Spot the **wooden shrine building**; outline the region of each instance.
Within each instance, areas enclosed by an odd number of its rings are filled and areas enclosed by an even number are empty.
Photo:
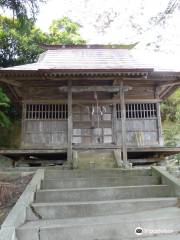
[[[157,70],[151,66],[136,60],[131,53],[131,50],[121,49],[115,46],[100,46],[96,45],[76,46],[48,45],[42,45],[45,51],[40,56],[36,63],[29,64],[2,69],[0,69],[0,83],[4,88],[14,103],[22,109],[22,136],[20,148],[15,150],[11,149],[1,149],[0,153],[9,156],[32,156],[51,154],[57,155],[63,153],[67,154],[67,160],[72,163],[73,155],[73,151],[97,150],[101,151],[108,150],[115,150],[119,149],[121,157],[125,164],[130,160],[135,161],[139,159],[147,161],[155,161],[176,153],[180,152],[180,148],[171,148],[163,147],[163,141],[160,111],[160,103],[176,90],[180,83],[180,72]]]

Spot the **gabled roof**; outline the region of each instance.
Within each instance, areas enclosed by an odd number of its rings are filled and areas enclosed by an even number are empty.
[[[116,45],[47,45],[43,45],[45,52],[40,55],[38,61],[35,63],[0,69],[0,81],[8,83],[10,78],[12,84],[13,79],[27,81],[30,79],[36,80],[41,79],[46,79],[68,77],[99,77],[102,79],[105,77],[132,77],[136,78],[149,79],[149,81],[157,81],[161,80],[166,81],[168,85],[164,87],[163,93],[163,97],[167,97],[173,91],[180,86],[180,68],[179,57],[166,55],[158,53],[152,53],[150,54],[146,52],[140,54],[133,50],[124,49],[120,46]]]
[[[116,46],[99,46],[99,45],[71,46],[55,45],[53,46],[43,45],[46,50],[45,52],[41,54],[37,62],[35,63],[18,66],[6,68],[5,70],[14,70],[35,71],[44,69],[46,70],[50,69],[63,70],[69,70],[67,69],[76,70],[114,70],[126,70],[124,69],[131,70],[144,69],[145,71],[152,70],[151,67],[147,67],[142,61],[141,63],[136,60],[128,49],[121,49]]]

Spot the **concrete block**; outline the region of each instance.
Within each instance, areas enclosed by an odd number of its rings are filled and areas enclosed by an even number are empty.
[[[42,183],[42,189],[49,189],[68,188],[79,188],[102,187],[121,186],[143,185],[152,185],[159,184],[160,182],[160,178],[153,176],[121,176],[117,177],[104,177],[98,178],[100,177],[80,178],[74,178],[57,180],[53,179],[44,180]]]
[[[171,191],[171,195],[173,196],[177,196],[180,197],[180,183],[179,179],[174,176],[167,171],[162,167],[157,167],[153,166],[152,169],[153,176],[154,175],[160,177],[162,179],[162,183],[165,184],[166,184],[170,187]]]
[[[138,227],[145,229],[153,230],[157,229],[169,231],[173,234],[180,232],[180,209],[176,208],[163,208],[165,209],[145,211],[140,213],[120,215],[111,215],[104,217],[77,218],[58,220],[43,220],[28,222],[22,226],[18,228],[16,232],[17,234],[18,240],[57,240],[61,239],[66,240],[76,240],[109,239],[126,239],[127,237],[130,239],[134,239],[138,238],[134,230]],[[144,232],[141,238],[150,237],[154,236],[155,234],[151,232]]]
[[[141,212],[146,210],[155,209],[166,207],[171,207],[177,205],[177,198],[150,198],[146,199],[129,199],[123,200],[105,201],[83,202],[61,203],[33,203],[27,210],[27,221],[37,220],[38,218],[43,219],[54,219],[73,218],[97,216],[116,215],[137,212]]]
[[[169,195],[169,190],[168,186],[164,185],[149,185],[148,187],[146,186],[132,186],[110,187],[92,188],[88,188],[66,189],[61,189],[41,190],[36,193],[36,197],[35,201],[38,202],[63,202],[84,201],[99,201],[103,199],[104,200],[113,200],[142,198],[155,197],[168,197]]]
[[[149,169],[130,169],[132,170],[124,169],[105,169],[93,170],[94,169],[90,170],[50,170],[46,170],[45,173],[45,179],[53,179],[72,178],[78,178],[97,177],[109,177],[128,176],[146,176],[151,175],[151,170]]]

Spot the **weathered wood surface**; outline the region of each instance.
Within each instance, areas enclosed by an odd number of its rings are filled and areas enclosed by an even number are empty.
[[[65,99],[54,99],[56,100],[50,99],[36,99],[38,100],[32,99],[28,99],[30,100],[24,100],[21,102],[26,103],[32,103],[43,104],[41,103],[48,104],[50,103],[55,104],[67,104],[67,100]],[[159,99],[125,99],[125,102],[128,103],[157,103],[162,101]],[[89,105],[94,104],[97,102],[93,99],[86,100],[82,99],[73,99],[73,105],[81,104],[84,105]],[[110,99],[99,99],[99,101],[98,101],[100,105],[105,104],[110,104],[119,103],[119,99],[112,99],[108,98]]]
[[[126,114],[125,103],[123,87],[123,82],[121,82],[120,85],[120,97],[121,113],[121,133],[122,145],[123,161],[125,166],[127,163],[127,140],[126,133],[127,135],[126,130]]]
[[[68,130],[67,128],[68,134],[68,144],[67,155],[67,159],[70,166],[72,163],[72,138],[73,126],[72,109],[72,82],[70,79],[68,82]]]
[[[60,99],[62,100],[66,99],[66,93],[68,88],[66,84],[68,83],[62,79],[61,81],[50,81],[52,80],[41,81],[41,85],[36,81],[29,83],[28,88],[26,85],[22,86],[21,91],[21,96],[23,100],[35,99],[36,100],[43,100],[47,99],[52,100],[56,100]],[[77,98],[85,101],[86,97],[83,93],[86,91],[104,91],[100,93],[106,93],[106,95],[101,100],[111,99],[110,93],[108,98],[107,93],[118,92],[119,90],[117,85],[113,85],[114,79],[110,80],[103,79],[99,80],[95,80],[83,81],[82,76],[79,80],[73,81],[73,88],[72,88],[74,95],[73,100]],[[126,90],[128,90],[128,86],[133,88],[133,90],[125,92],[125,99],[155,99],[154,94],[154,83],[151,81],[141,80],[135,79],[137,80],[129,80],[126,82],[124,82]],[[92,96],[88,96],[87,100],[93,100],[93,94]],[[119,98],[118,94],[115,98]]]
[[[127,150],[128,154],[135,156],[134,157],[134,158],[130,157],[130,162],[135,163],[133,162],[140,163],[157,162],[165,159],[164,157],[180,153],[180,147],[173,148],[161,147],[140,147],[132,148],[128,147]],[[66,154],[67,152],[67,147],[62,149],[62,145],[59,149],[38,149],[40,150],[34,149],[0,149],[0,154],[11,158],[15,160],[22,159],[22,158],[26,159],[29,156],[33,156],[37,157],[46,155],[47,156],[51,156],[53,161],[53,156],[58,156],[61,154]],[[106,150],[110,151],[115,150],[121,150],[121,146],[109,145],[90,145],[92,146],[88,145],[80,145],[78,146],[73,146],[73,150],[79,151],[82,150],[94,150],[101,151]],[[33,163],[33,159],[31,159],[31,163]],[[43,157],[42,159],[41,163],[42,161],[43,163]],[[140,153],[141,159],[139,156]]]
[[[105,108],[101,107],[97,108],[96,104],[94,105],[89,106],[91,107],[85,106],[79,106],[77,105],[73,107],[73,143],[76,144],[81,144],[83,143],[88,145],[89,144],[98,144],[102,143],[106,144],[108,143],[112,143],[112,110],[111,106],[106,106]]]
[[[23,133],[22,138],[24,141],[22,147],[33,148],[56,148],[61,146],[66,147],[67,145],[71,152],[67,154],[72,156],[72,144],[108,144],[119,144],[125,146],[125,141],[128,146],[154,146],[159,144],[158,134],[158,125],[159,123],[157,119],[135,119],[134,117],[131,119],[126,119],[126,114],[124,107],[126,103],[156,103],[160,101],[155,94],[154,82],[143,79],[132,82],[130,78],[120,86],[119,85],[119,79],[101,79],[84,81],[80,78],[73,81],[70,79],[67,87],[67,81],[64,80],[54,81],[54,86],[51,80],[45,81],[45,85],[41,84],[41,86],[36,85],[27,87],[22,87],[23,101],[24,104],[30,103],[49,104],[68,104],[68,119],[65,126],[63,121],[59,121],[58,125],[52,126],[54,123],[54,119],[48,119],[47,127],[43,127],[45,123],[37,119],[36,123],[25,121],[23,119]],[[97,103],[93,93],[97,91],[98,99],[98,104],[100,108],[104,107],[108,110],[99,116],[99,114],[93,114],[88,110],[93,106],[96,113],[95,107]],[[116,106],[117,102],[122,108],[122,119],[117,119]],[[133,90],[124,93],[129,87],[127,86],[132,86]],[[118,92],[114,98],[112,92]],[[34,126],[29,130],[30,125]],[[51,87],[47,87],[49,83]],[[125,154],[125,147],[124,149],[124,156]]]
[[[127,145],[130,146],[153,146],[158,145],[157,123],[157,119],[126,119],[126,137]],[[122,139],[121,134],[122,130],[121,129],[121,121],[122,120],[118,119],[116,124],[117,136],[117,140],[118,144],[122,144]]]
[[[160,146],[163,146],[164,142],[163,143],[163,138],[162,127],[161,118],[160,103],[156,103],[157,113],[157,125],[158,141]],[[158,86],[155,90],[155,96],[158,100],[159,98],[159,90],[160,90]]]
[[[72,91],[73,93],[90,92],[119,92],[120,90],[121,89],[117,86],[74,86],[72,87]],[[60,92],[68,92],[68,87],[64,86],[60,87],[59,88]],[[123,91],[128,91],[132,89],[132,87],[130,86],[123,86]]]
[[[59,90],[58,87],[49,87],[51,88],[43,87],[29,87],[28,89],[24,88],[23,87],[21,91],[22,99],[25,100],[33,99],[40,100],[48,99],[50,100],[55,99],[53,100],[62,99],[62,100],[66,99],[66,92],[62,91]],[[154,87],[149,87],[143,86],[145,87],[133,87],[133,90],[126,92],[125,93],[125,98],[128,99],[155,99],[154,94]],[[75,94],[75,99],[82,99],[93,100],[93,94],[89,94],[95,91],[90,91],[86,92],[89,93],[86,95],[82,94],[87,91],[82,90],[84,91],[77,92],[77,91],[72,93]],[[102,99],[103,100],[111,99],[111,95],[110,95],[113,91],[111,90],[112,91],[106,90],[108,91],[100,91],[99,94],[101,93]],[[119,94],[114,98],[119,98]],[[114,87],[117,89],[117,86]],[[115,92],[119,92],[117,91],[115,91]]]
[[[171,153],[169,152],[174,153],[179,153],[180,151],[180,147],[169,147],[155,146],[157,147],[153,146],[148,146],[150,147],[146,146],[148,147],[128,147],[128,152],[159,152],[161,153],[165,152],[169,153],[167,152]]]
[[[37,149],[42,148],[58,148],[61,146],[66,146],[67,144],[67,121],[63,121],[53,120],[49,121],[43,120],[26,120],[24,123],[24,129],[22,147],[29,148]]]
[[[107,105],[99,106],[97,111],[96,103],[89,105],[72,105],[72,119],[73,123],[72,136],[72,144],[80,144],[84,143],[89,144],[97,144],[102,143],[106,144],[111,143],[117,144],[122,144],[122,135],[121,118],[117,118],[117,114],[121,114],[119,108],[117,113],[116,105]],[[68,138],[68,126],[67,120],[63,119],[56,120],[56,119],[37,119],[29,120],[24,118],[29,116],[23,112],[23,122],[22,147],[31,148],[42,148],[46,147],[51,148],[55,148],[61,145],[66,146]],[[145,118],[141,115],[137,115],[144,118],[139,119],[133,118],[126,118],[126,139],[127,145],[132,146],[137,146],[158,145],[158,141],[157,118]],[[129,112],[128,108],[126,113],[129,117]],[[48,114],[49,117],[49,111]]]
[[[7,154],[11,155],[16,154],[43,154],[47,153],[48,154],[59,153],[63,153],[67,151],[67,148],[61,148],[61,147],[57,149],[16,149],[0,149],[0,154]],[[147,152],[162,153],[166,153],[175,154],[180,153],[180,147],[158,147],[150,146],[148,147],[127,147],[127,151],[130,152]],[[89,149],[112,149],[121,149],[121,146],[119,145],[114,145],[110,144],[108,145],[88,146]],[[73,146],[73,149],[83,149],[88,147],[85,145],[80,145],[78,146]]]

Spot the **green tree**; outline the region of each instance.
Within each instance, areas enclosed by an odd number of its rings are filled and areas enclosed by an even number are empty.
[[[8,109],[10,106],[10,101],[8,97],[4,94],[1,88],[0,89],[0,127],[9,127],[10,125],[10,121],[6,114]]]
[[[37,45],[46,42],[48,38],[45,33],[44,33],[39,29],[35,27],[33,23],[29,21],[27,25],[26,30],[22,29],[19,20],[15,20],[5,17],[0,16],[0,66],[5,67],[22,64],[34,62],[37,58],[38,54],[42,52],[42,49]]]
[[[39,44],[45,43],[50,44],[81,44],[86,42],[81,38],[79,33],[80,25],[70,20],[69,18],[65,17],[61,19],[53,21],[52,25],[51,25],[49,34],[43,32],[39,29],[35,27],[33,21],[24,21],[26,25],[26,28],[22,27],[21,21],[18,19],[13,19],[1,16],[0,17],[0,67],[6,67],[23,64],[32,63],[36,61],[39,55],[43,51]],[[8,115],[12,119],[12,112],[10,107],[8,111],[8,108],[7,104],[11,104],[7,102],[5,107],[4,101],[8,99],[5,95],[1,90],[0,104],[3,104],[3,111],[0,112],[0,125],[4,127],[9,125]]]
[[[35,62],[37,60],[38,56],[42,51],[40,44],[44,43],[55,44],[82,44],[86,41],[82,39],[79,33],[80,26],[76,23],[70,20],[69,18],[65,17],[61,19],[53,21],[52,25],[50,27],[50,33],[48,34],[41,31],[40,29],[36,28],[33,22],[29,21],[26,24],[26,29],[22,28],[20,21],[16,19],[16,20],[5,17],[0,16],[0,66],[5,67]]]
[[[171,126],[170,128],[166,128],[164,129],[165,145],[169,147],[176,147],[178,143],[179,140],[180,142],[180,138],[179,134],[180,130],[180,125],[176,124],[178,125]]]
[[[36,17],[39,11],[39,7],[40,3],[44,3],[48,1],[44,0],[0,0],[0,7],[5,10],[8,9],[12,11],[13,12],[13,16],[17,17],[22,22],[27,19],[32,19],[34,22],[36,19]]]
[[[161,114],[163,122],[163,128],[165,144],[167,146],[173,147],[178,146],[180,146],[180,90],[179,88],[176,92],[165,101],[161,104]]]
[[[84,44],[85,42],[80,35],[79,31],[81,27],[78,23],[74,22],[70,19],[67,17],[63,17],[63,18],[55,20],[54,20],[50,26],[49,30],[50,32],[49,37],[50,43],[55,44]]]

